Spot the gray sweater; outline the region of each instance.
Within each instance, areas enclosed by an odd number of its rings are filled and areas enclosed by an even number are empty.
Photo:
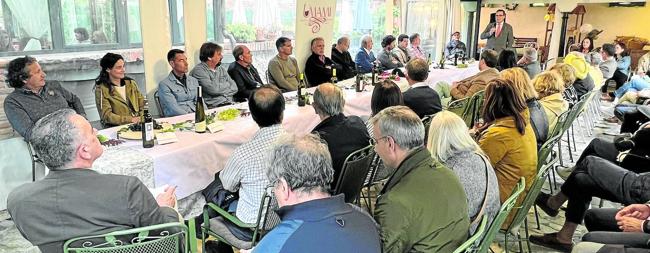
[[[237,86],[233,79],[229,75],[226,69],[222,66],[218,66],[215,70],[211,70],[205,62],[201,62],[195,66],[190,73],[190,75],[198,80],[199,84],[202,88],[202,94],[205,104],[211,109],[224,104],[233,102],[233,96],[238,90]]]
[[[445,161],[444,164],[453,171],[458,176],[463,187],[466,193],[468,203],[469,217],[472,218],[477,215],[481,208],[485,191],[486,178],[485,173],[487,167],[489,184],[488,187],[488,198],[484,213],[489,218],[488,223],[489,225],[500,209],[499,191],[498,182],[494,170],[487,159],[484,162],[480,155],[467,151],[458,153]],[[471,235],[476,230],[477,226],[471,226],[470,231]]]

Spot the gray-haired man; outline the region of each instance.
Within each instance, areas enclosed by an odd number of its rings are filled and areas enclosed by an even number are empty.
[[[266,235],[253,252],[273,253],[278,252],[310,252],[315,253],[328,252],[380,252],[380,241],[376,225],[370,216],[351,204],[345,204],[343,195],[331,196],[328,192],[329,184],[333,178],[333,170],[331,166],[331,159],[327,148],[316,135],[309,134],[302,137],[284,136],[270,152],[270,166],[267,174],[270,182],[274,187],[274,194],[280,207],[277,212],[281,218],[282,222]]]
[[[519,60],[517,64],[526,71],[529,76],[532,80],[535,76],[541,72],[541,68],[540,64],[537,60],[538,55],[536,49],[532,47],[528,47],[524,49],[524,52],[523,57]]]
[[[380,225],[384,252],[452,252],[466,239],[469,226],[465,193],[456,175],[438,161],[433,160],[430,153],[424,146],[424,127],[419,117],[406,106],[395,106],[384,109],[369,120],[373,127],[373,141],[376,151],[386,166],[397,169],[381,191],[376,203],[375,219]]]
[[[334,179],[331,184],[332,189],[336,186],[344,161],[348,155],[357,150],[367,146],[370,138],[366,127],[362,119],[356,116],[345,116],[343,113],[345,102],[343,94],[340,88],[330,83],[320,84],[314,94],[314,101],[312,105],[316,113],[322,121],[311,131],[319,134],[322,139],[327,143],[332,158],[334,171]]]
[[[11,192],[8,198],[8,209],[20,233],[34,245],[38,246],[42,252],[62,252],[64,241],[81,236],[95,235],[132,228],[179,221],[179,215],[171,208],[175,202],[174,188],[169,188],[155,199],[139,179],[130,176],[102,175],[90,169],[94,161],[102,155],[103,150],[96,136],[96,130],[81,116],[70,109],[61,109],[38,120],[32,129],[32,144],[35,151],[51,171],[43,180],[23,185]]]

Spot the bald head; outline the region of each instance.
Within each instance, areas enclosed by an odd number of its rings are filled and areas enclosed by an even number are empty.
[[[345,102],[343,94],[340,88],[334,84],[328,83],[323,84],[319,85],[314,94],[314,99],[313,106],[317,114],[322,117],[327,117],[337,115],[342,113]]]
[[[283,116],[283,112],[285,108],[285,101],[283,96],[280,91],[273,87],[268,86],[264,86],[254,91],[250,96],[248,102],[251,115],[260,128],[282,123]]]

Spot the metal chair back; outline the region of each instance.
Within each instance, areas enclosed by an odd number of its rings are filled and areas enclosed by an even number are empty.
[[[345,199],[346,203],[351,203],[357,199],[363,186],[371,167],[371,166],[375,153],[372,145],[369,145],[350,154],[346,159],[334,190],[334,194],[345,194]]]
[[[515,187],[514,186],[513,191],[511,194],[501,206],[500,210],[497,215],[493,220],[485,234],[485,236],[480,240],[478,248],[478,252],[489,252],[489,248],[491,243],[494,239],[511,211],[515,206],[517,200],[520,194],[524,191],[525,187],[525,178],[522,177]]]
[[[63,253],[147,253],[151,252],[164,253],[172,253],[189,252],[187,243],[188,239],[188,231],[186,226],[181,223],[167,223],[162,224],[113,232],[101,235],[81,237],[68,240],[64,244]]]

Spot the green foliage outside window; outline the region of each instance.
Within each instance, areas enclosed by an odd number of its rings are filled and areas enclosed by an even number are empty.
[[[235,38],[237,42],[251,42],[255,40],[256,34],[256,30],[254,26],[246,24],[231,24],[226,26],[226,30],[232,34]]]

